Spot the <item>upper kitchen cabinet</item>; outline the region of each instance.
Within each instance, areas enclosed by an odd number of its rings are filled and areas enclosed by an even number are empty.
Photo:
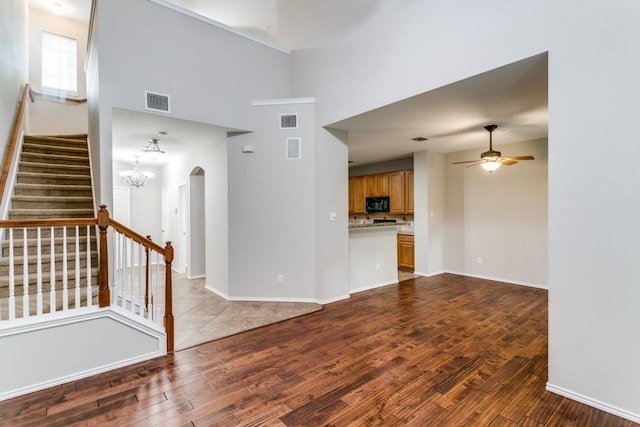
[[[409,170],[406,170],[404,179],[405,181],[405,199],[406,213],[410,214],[414,214],[414,173],[413,169]]]
[[[406,170],[402,171],[389,172],[390,200],[390,213],[405,214],[414,214],[414,208],[413,170]]]
[[[405,184],[406,180],[405,175],[405,171],[397,171],[388,173],[389,179],[389,191],[390,203],[389,212],[402,214],[406,212],[406,193]]]
[[[366,206],[365,202],[366,196],[366,176],[357,176],[349,178],[349,214],[366,214]]]
[[[366,175],[366,197],[389,196],[389,173],[378,173],[380,174]]]

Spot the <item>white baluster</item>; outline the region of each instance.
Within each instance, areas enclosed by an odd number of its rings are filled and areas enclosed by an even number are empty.
[[[55,255],[55,231],[54,227],[51,227],[50,236],[50,312],[52,313],[56,311],[56,293],[55,284],[56,278]]]
[[[138,253],[139,273],[138,281],[139,285],[139,315],[144,316],[145,303],[144,298],[145,300],[144,279],[143,268],[144,260],[143,251],[144,247],[140,244],[138,245],[139,249]]]
[[[81,280],[80,269],[80,248],[79,227],[80,226],[76,225],[75,230],[75,308],[80,308],[81,299],[80,278]]]
[[[63,232],[63,249],[62,272],[62,280],[63,284],[62,288],[63,298],[63,305],[62,310],[64,311],[68,310],[68,282],[67,259],[67,227],[65,226],[62,228]]]
[[[130,273],[130,289],[129,287],[130,293],[130,310],[131,314],[136,312],[135,304],[136,300],[135,295],[135,272],[134,268],[135,264],[135,243],[133,239],[129,239],[130,247],[130,260],[131,264]]]
[[[149,273],[148,291],[149,293],[148,297],[147,312],[147,318],[152,321],[153,317],[154,296],[153,287],[153,273],[151,257],[154,255],[150,251],[149,263],[145,266]]]
[[[87,225],[86,231],[87,239],[86,247],[87,255],[87,306],[90,307],[92,306],[92,266],[91,243],[90,244],[91,237],[91,226]]]
[[[36,259],[37,292],[37,314],[42,316],[43,312],[43,306],[42,283],[42,262],[41,255],[42,257],[41,240],[41,228],[37,226],[37,254]]]
[[[14,262],[14,249],[13,228],[10,228],[9,231],[9,308],[8,306],[9,314],[9,320],[15,319],[15,285]]]
[[[122,307],[126,310],[126,296],[127,280],[126,273],[128,261],[127,258],[127,247],[126,236],[122,235],[123,242],[122,259],[122,266],[121,264],[122,272]]]
[[[29,317],[29,313],[30,309],[29,304],[29,286],[28,255],[27,232],[26,226],[23,230],[23,318]]]
[[[156,283],[155,302],[155,316],[154,320],[158,323],[158,319],[160,318],[159,311],[160,305],[160,299],[161,297],[159,287],[160,265],[160,255],[156,251],[156,273],[155,277]]]

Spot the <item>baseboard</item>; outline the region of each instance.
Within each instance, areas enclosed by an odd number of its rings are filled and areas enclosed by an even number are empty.
[[[226,300],[230,300],[229,296],[226,294],[216,289],[209,286],[210,285],[205,285],[205,289],[216,294],[217,295]]]
[[[389,281],[378,283],[379,284],[370,285],[363,287],[352,289],[349,292],[349,294],[352,294],[377,288],[399,283],[398,282],[397,278],[396,280]]]
[[[636,414],[618,407],[599,401],[583,395],[552,384],[548,382],[546,385],[546,390],[579,402],[595,408],[601,410],[637,423],[640,423],[640,414]]]
[[[522,286],[531,287],[541,289],[548,290],[548,286],[527,282],[522,281],[518,281],[510,279],[496,277],[480,275],[470,273],[451,271],[444,271],[438,274],[446,273],[481,279],[494,281]]]
[[[415,271],[413,272],[415,276],[416,275],[423,277],[433,277],[442,274],[447,273],[447,271],[441,270],[443,271],[439,271],[430,273],[426,273]]]
[[[204,274],[198,274],[200,275],[196,275],[190,276],[192,275],[187,275],[187,279],[191,280],[203,278],[206,278],[206,275]]]
[[[313,303],[323,305],[349,298],[349,295],[344,295],[325,300],[323,300],[312,298],[292,298],[270,297],[240,297],[230,296],[216,289],[205,285],[205,289],[209,290],[227,301],[262,302],[290,302]]]

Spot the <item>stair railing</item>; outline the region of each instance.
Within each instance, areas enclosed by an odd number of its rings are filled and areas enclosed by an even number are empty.
[[[0,271],[7,273],[0,278],[0,322],[39,316],[46,316],[59,311],[63,312],[97,305],[101,307],[118,306],[132,314],[165,327],[167,339],[167,352],[174,351],[174,322],[172,308],[172,282],[171,265],[174,258],[174,249],[169,241],[164,248],[111,218],[105,205],[101,205],[96,218],[7,220],[0,221],[0,229],[5,230],[5,238],[0,249]],[[114,257],[110,263],[109,254]]]
[[[24,114],[29,96],[30,98],[31,88],[29,84],[25,84],[16,111],[11,129],[10,136],[5,149],[3,160],[0,171],[0,201],[2,201],[4,197],[7,181],[11,167],[13,157],[17,146],[20,133],[21,125],[23,121]]]

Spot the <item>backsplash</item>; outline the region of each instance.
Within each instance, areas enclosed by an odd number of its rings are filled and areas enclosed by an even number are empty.
[[[413,214],[393,214],[381,212],[375,212],[377,213],[361,214],[351,214],[349,217],[349,222],[355,224],[372,223],[374,219],[395,219],[399,223],[413,223],[414,219]]]

